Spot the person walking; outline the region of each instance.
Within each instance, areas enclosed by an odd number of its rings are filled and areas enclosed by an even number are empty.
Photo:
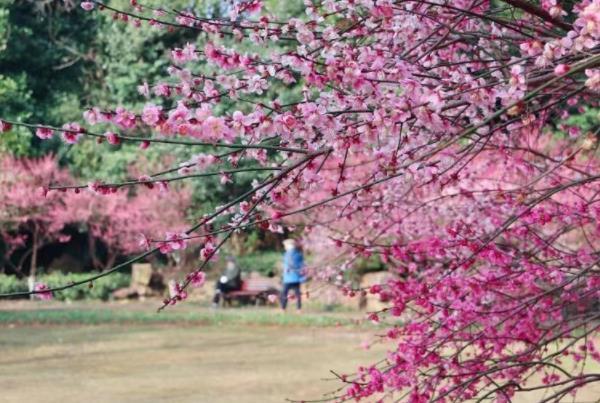
[[[301,300],[301,283],[305,282],[304,270],[304,258],[302,252],[294,239],[286,239],[283,243],[285,251],[283,258],[283,287],[280,300],[281,308],[285,311],[287,307],[288,297],[289,290],[293,290],[296,298],[297,309],[300,310],[302,305]]]

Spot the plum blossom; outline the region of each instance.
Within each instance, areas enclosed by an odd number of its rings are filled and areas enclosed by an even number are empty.
[[[110,193],[110,189],[101,182],[99,181],[93,181],[88,183],[87,188],[92,192],[101,195],[106,195]]]
[[[109,132],[104,133],[105,138],[106,138],[108,143],[112,145],[119,145],[121,142],[121,140],[117,134],[109,131]]]
[[[596,92],[600,91],[600,69],[586,69],[585,72],[586,77],[587,75],[587,79],[585,82],[585,86],[591,90]]]
[[[38,299],[43,300],[52,300],[53,296],[53,294],[50,290],[49,292],[49,288],[46,284],[38,282],[34,284],[34,289],[33,289],[36,293],[34,294]]]
[[[202,287],[202,285],[204,285],[206,278],[206,274],[202,271],[197,271],[192,273],[187,276],[188,279],[191,283],[193,287],[198,288]]]
[[[0,121],[0,133],[10,131],[12,128],[12,124],[8,122],[1,120]]]
[[[225,173],[221,173],[220,176],[220,180],[219,180],[221,185],[224,185],[228,183],[232,183],[233,181],[233,177],[231,174]]]
[[[209,116],[204,122],[202,126],[203,132],[203,136],[211,141],[216,141],[227,140],[231,139],[231,132],[225,123],[223,118],[219,117]]]
[[[79,124],[75,122],[70,122],[72,123],[67,123],[62,126],[63,131],[62,133],[62,137],[65,142],[69,144],[73,144],[77,143],[82,136],[84,131]]]
[[[554,72],[558,76],[566,74],[570,69],[568,65],[563,64],[559,64],[555,67]]]
[[[154,126],[160,121],[161,113],[162,108],[153,104],[146,104],[143,109],[142,113],[141,118],[144,123],[149,126]]]
[[[95,8],[95,3],[91,1],[82,1],[80,5],[82,9],[87,10],[85,11],[90,11]]]
[[[139,244],[138,242],[139,247],[143,250],[150,250],[151,246],[151,242],[149,238],[144,234],[140,234],[139,239]]]
[[[46,140],[52,138],[55,132],[51,129],[46,127],[40,127],[38,128],[37,128],[35,133],[38,138]]]
[[[208,241],[204,244],[204,245],[200,252],[200,256],[202,260],[209,260],[214,257],[217,251],[215,246],[212,242]]]
[[[184,48],[177,48],[172,51],[172,57],[174,61],[178,64],[183,64],[190,61],[198,60],[198,57],[196,51],[195,45],[187,43]]]
[[[165,241],[159,243],[159,249],[161,253],[166,254],[170,253],[174,251],[181,250],[185,249],[187,247],[187,243],[188,235],[184,233],[167,232],[165,235]]]
[[[142,83],[144,84],[138,86],[137,89],[139,94],[147,98],[149,98],[150,94],[150,88],[147,82]]]
[[[116,110],[116,114],[113,118],[113,122],[118,126],[123,129],[130,129],[136,126],[136,115],[132,112],[129,111],[122,107],[118,107]]]

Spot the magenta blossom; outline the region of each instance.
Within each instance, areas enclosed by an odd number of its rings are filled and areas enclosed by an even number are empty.
[[[190,273],[187,277],[188,279],[194,287],[198,288],[202,286],[205,283],[206,275],[204,272],[200,271],[195,271],[197,272]]]
[[[51,291],[47,291],[49,290],[49,288],[46,284],[42,283],[35,283],[34,287],[34,291],[36,292],[35,296],[41,300],[50,300],[54,297]]]

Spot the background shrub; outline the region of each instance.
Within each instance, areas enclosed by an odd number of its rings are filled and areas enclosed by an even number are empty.
[[[130,275],[118,272],[94,281],[91,286],[84,285],[67,289],[54,294],[54,298],[61,301],[70,300],[91,300],[95,299],[108,300],[113,291],[120,288],[129,286],[130,282]],[[89,277],[91,274],[77,273],[63,273],[57,272],[38,276],[37,281],[42,282],[52,288],[83,280]],[[27,278],[19,279],[15,276],[10,275],[0,274],[0,293],[7,293],[27,291]]]
[[[281,274],[281,263],[283,256],[283,252],[256,252],[258,253],[249,254],[241,256],[237,256],[236,258],[242,270],[246,272],[253,271],[259,272],[260,274],[265,275],[270,271],[272,271],[276,274]]]

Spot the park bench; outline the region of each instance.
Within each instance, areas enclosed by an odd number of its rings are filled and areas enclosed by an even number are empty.
[[[223,303],[231,306],[234,300],[241,304],[248,304],[252,303],[256,305],[265,305],[268,301],[269,295],[279,295],[279,290],[274,287],[272,279],[261,277],[255,277],[247,279],[242,282],[242,286],[240,290],[232,291],[223,294]]]

